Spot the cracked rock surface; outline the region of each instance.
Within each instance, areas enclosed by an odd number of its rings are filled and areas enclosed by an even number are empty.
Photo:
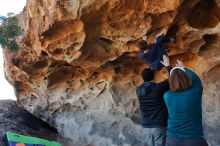
[[[4,50],[6,78],[14,87],[19,105],[57,128],[60,134],[66,138],[71,138],[75,145],[90,146],[139,146],[144,145],[143,136],[143,130],[139,122],[139,107],[135,91],[136,87],[142,82],[140,74],[143,68],[147,66],[138,56],[137,42],[146,34],[148,43],[153,42],[156,37],[165,32],[174,25],[178,26],[176,46],[168,45],[168,50],[172,63],[177,59],[182,60],[187,66],[197,72],[203,82],[204,89],[203,100],[203,122],[206,138],[211,146],[220,145],[220,81],[219,77],[220,73],[220,0],[214,0],[28,0],[23,12],[17,16],[20,26],[24,29],[24,33],[17,40],[22,49],[15,52]],[[166,70],[164,69],[156,74],[156,82],[165,79]]]
[[[54,128],[49,125],[40,119],[39,119],[31,114],[27,111],[18,107],[18,106],[15,101],[11,100],[1,100],[0,103],[0,119],[1,117],[0,126],[0,145],[2,146],[6,146],[5,142],[3,139],[7,131],[12,132],[23,135],[28,136],[36,137],[46,139],[52,141],[59,141],[62,145],[66,146],[69,145],[73,145],[71,139],[67,139],[63,138],[58,134],[57,129]]]

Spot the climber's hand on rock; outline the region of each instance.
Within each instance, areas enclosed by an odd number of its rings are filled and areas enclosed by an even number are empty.
[[[166,67],[171,65],[170,64],[169,57],[165,55],[163,55],[163,61],[159,61]]]
[[[179,67],[185,68],[183,67],[185,67],[183,62],[179,60],[177,60],[176,66]]]

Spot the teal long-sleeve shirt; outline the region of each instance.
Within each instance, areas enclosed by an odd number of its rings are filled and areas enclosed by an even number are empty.
[[[201,81],[197,75],[192,71],[186,68],[185,67],[186,72],[190,77],[192,80],[192,86],[188,89],[181,91],[176,92],[172,91],[167,91],[164,95],[164,100],[168,110],[168,125],[166,135],[171,137],[180,138],[198,138],[203,136],[202,119],[202,93],[203,89]]]

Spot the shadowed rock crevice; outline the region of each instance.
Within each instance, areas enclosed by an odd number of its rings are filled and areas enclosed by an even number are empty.
[[[204,35],[203,38],[204,39],[206,43],[210,44],[214,44],[215,43],[219,40],[219,36],[216,34],[206,34],[208,35]]]
[[[47,123],[38,118],[31,114],[27,111],[20,108],[16,105],[15,101],[9,101],[3,100],[1,101],[0,102],[1,124],[0,129],[1,133],[0,134],[0,145],[2,146],[6,146],[4,142],[3,143],[3,139],[4,133],[5,135],[7,131],[13,132],[24,135],[29,136],[37,137],[49,140],[55,140],[60,142],[61,144],[66,145],[66,144],[70,145],[71,143],[68,139],[64,139],[57,133],[57,129],[52,127]]]
[[[67,34],[72,32],[73,31],[81,31],[83,29],[83,25],[81,21],[79,20],[69,20],[65,21],[60,21],[56,22],[46,31],[41,34],[41,36],[43,39],[44,40],[50,40],[50,41],[58,39],[59,38],[55,37],[57,35],[59,37],[63,37]]]
[[[195,28],[213,28],[219,23],[220,19],[220,9],[216,3],[215,0],[201,0],[194,8],[191,12],[189,16],[188,21],[190,25],[191,26]]]

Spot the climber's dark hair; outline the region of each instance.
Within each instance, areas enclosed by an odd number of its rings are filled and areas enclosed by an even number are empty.
[[[152,81],[154,78],[154,71],[153,70],[149,68],[145,68],[142,72],[142,77],[144,81],[145,82]]]
[[[148,41],[142,40],[138,42],[138,48],[141,50],[146,50],[148,47],[148,43],[146,42]]]

